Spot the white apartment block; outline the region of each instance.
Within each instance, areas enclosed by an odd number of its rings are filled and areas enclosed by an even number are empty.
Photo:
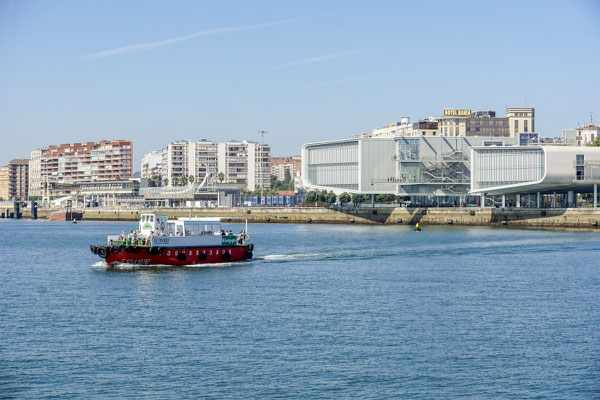
[[[259,143],[246,141],[231,141],[219,143],[203,140],[195,142],[188,140],[182,140],[169,143],[166,148],[146,154],[142,161],[142,177],[150,167],[151,161],[156,159],[159,153],[161,161],[160,169],[163,182],[168,179],[168,186],[173,186],[173,182],[180,182],[181,178],[193,176],[194,182],[200,182],[207,178],[208,182],[234,183],[253,191],[260,186],[261,178],[263,183],[263,188],[269,188],[269,168],[270,148],[267,144],[262,147]]]
[[[163,181],[168,180],[168,186],[173,186],[174,181],[178,181],[185,176],[189,179],[192,175],[194,180],[200,182],[207,177],[210,181],[216,179],[217,169],[217,144],[213,142],[202,140],[198,142],[193,142],[189,140],[183,140],[169,143],[166,148],[160,150],[162,157],[162,163],[161,168]]]
[[[162,150],[155,150],[157,151],[152,151],[143,156],[141,164],[141,178],[154,179],[158,177],[162,177],[162,156],[163,158]]]
[[[258,188],[268,189],[270,186],[270,170],[269,166],[270,152],[270,146],[250,141],[230,141],[218,143],[218,175],[224,178],[223,182],[245,185],[247,189],[252,191]]]

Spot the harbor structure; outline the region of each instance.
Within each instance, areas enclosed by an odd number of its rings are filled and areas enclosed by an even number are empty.
[[[76,143],[72,144],[51,145],[31,151],[29,167],[29,194],[33,196],[46,196],[45,190],[51,185],[74,185],[84,182],[119,180],[131,178],[133,161],[133,142],[128,140],[103,140],[99,142]]]

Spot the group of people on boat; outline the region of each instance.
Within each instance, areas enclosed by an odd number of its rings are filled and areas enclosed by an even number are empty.
[[[183,231],[179,230],[175,232],[169,232],[168,236],[164,231],[160,230],[154,231],[152,230],[149,235],[145,237],[137,230],[132,230],[128,235],[123,229],[119,237],[119,241],[126,245],[149,246],[154,237],[166,237],[164,236],[172,237],[176,236],[181,237],[183,236]],[[198,234],[196,231],[186,230],[186,236],[209,235],[213,235],[214,233],[210,231],[203,231]],[[243,244],[247,238],[246,230],[242,230],[238,236],[238,244]],[[235,236],[232,230],[223,230],[220,232],[222,236]]]
[[[128,235],[123,229],[119,236],[119,240],[123,242],[124,244],[129,245],[147,245],[150,243],[151,237],[145,237],[141,236],[140,232],[136,230],[132,230]]]

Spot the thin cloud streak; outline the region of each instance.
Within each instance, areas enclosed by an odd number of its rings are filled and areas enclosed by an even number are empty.
[[[360,81],[365,79],[367,78],[361,77],[357,77],[355,78],[341,79],[329,81],[322,82],[314,84],[313,87],[320,87],[339,84]]]
[[[257,29],[287,24],[297,21],[295,20],[284,20],[270,23],[244,26],[219,28],[197,32],[188,35],[157,41],[125,46],[107,50],[92,53],[85,56],[88,59],[96,59],[135,51],[167,46],[192,39],[197,38],[210,36],[232,32]]]
[[[333,59],[350,55],[356,53],[355,51],[345,51],[341,52],[337,52],[333,53],[305,59],[295,61],[278,65],[273,68],[279,69],[293,67],[301,65],[326,61]]]

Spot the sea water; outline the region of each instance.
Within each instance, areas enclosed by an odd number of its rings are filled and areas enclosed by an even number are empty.
[[[600,398],[600,232],[472,227],[424,227],[420,233],[407,226],[249,225],[255,249],[252,261],[188,268],[127,266],[106,270],[99,257],[91,253],[88,245],[105,243],[106,235],[136,228],[136,223],[17,221],[0,221],[0,398],[350,398],[436,398],[583,399]]]

